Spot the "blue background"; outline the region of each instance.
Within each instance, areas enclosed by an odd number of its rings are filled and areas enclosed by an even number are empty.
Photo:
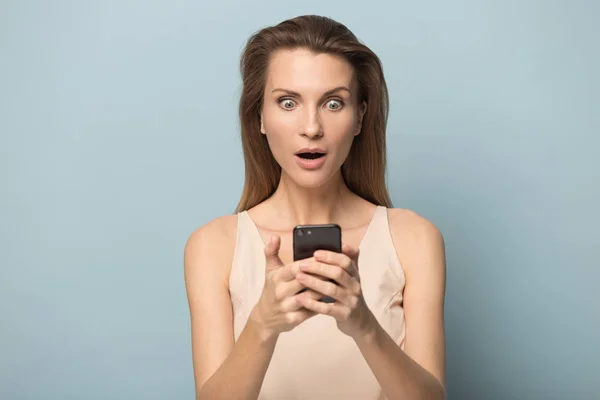
[[[346,24],[383,59],[391,96],[389,131],[389,184],[395,206],[413,209],[436,223],[446,237],[448,264],[447,306],[448,384],[450,399],[599,399],[600,350],[599,237],[600,160],[599,2],[591,1],[301,1],[1,1],[0,10],[0,399],[193,399],[189,320],[183,277],[183,247],[190,232],[214,217],[234,210],[243,186],[243,165],[236,110],[240,87],[237,61],[247,37],[257,29],[300,14],[324,14]]]

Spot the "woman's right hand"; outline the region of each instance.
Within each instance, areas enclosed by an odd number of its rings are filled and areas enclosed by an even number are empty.
[[[296,299],[296,294],[306,288],[295,278],[299,271],[298,261],[285,266],[278,255],[281,241],[279,236],[274,235],[264,249],[266,261],[265,282],[261,296],[250,316],[259,326],[264,339],[269,339],[277,336],[283,332],[289,331],[315,314],[302,306]],[[323,295],[308,289],[303,295],[318,299]]]

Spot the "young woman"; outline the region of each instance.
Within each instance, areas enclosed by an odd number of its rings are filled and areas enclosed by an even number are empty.
[[[445,256],[442,236],[433,224],[410,210],[392,208],[385,182],[388,97],[381,63],[377,56],[340,23],[320,16],[302,16],[259,31],[249,39],[241,60],[243,87],[239,111],[246,170],[244,191],[235,214],[216,218],[192,233],[185,248],[185,277],[191,316],[193,360],[197,397],[201,399],[444,399],[445,349],[443,314],[445,286]],[[317,251],[312,258],[292,262],[292,229],[298,224],[336,223],[342,227],[343,253]],[[325,295],[335,299],[335,304],[318,301]]]

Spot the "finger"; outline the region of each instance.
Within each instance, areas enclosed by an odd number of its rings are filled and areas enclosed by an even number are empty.
[[[285,314],[285,318],[287,319],[288,324],[296,326],[317,314],[314,312],[303,307],[296,311],[290,312]]]
[[[282,268],[279,269],[274,277],[274,279],[281,281],[290,281],[294,280],[296,275],[300,270],[299,266],[301,261],[296,261],[286,265]]]
[[[299,265],[300,270],[305,273],[316,275],[334,280],[338,284],[349,289],[353,286],[355,278],[350,275],[348,271],[338,266],[324,263],[315,260],[311,262],[301,262]]]
[[[281,243],[280,237],[277,235],[273,235],[265,247],[264,251],[266,262],[266,270],[269,271],[276,269],[284,265],[279,256],[279,251]]]
[[[318,250],[320,251],[315,252],[314,257],[317,261],[324,263],[338,266],[346,270],[351,275],[358,275],[354,272],[357,272],[353,265],[353,260],[348,255],[341,253],[335,253],[337,252]]]
[[[298,294],[297,292],[290,296],[289,296],[281,302],[281,310],[284,312],[290,312],[299,310],[303,308],[303,305],[299,302],[297,298]],[[315,292],[311,290],[308,290],[300,294],[310,299],[317,300],[322,298],[322,294]]]
[[[323,295],[328,296],[340,302],[345,302],[345,297],[347,296],[346,291],[343,287],[339,286],[334,283],[324,280],[316,276],[314,276],[301,272],[295,277],[303,286],[313,290]]]
[[[317,314],[329,315],[333,317],[337,320],[343,321],[349,318],[350,312],[350,308],[342,304],[338,303],[327,303],[319,301],[311,297],[300,295],[299,296],[298,302],[301,303],[304,308]]]
[[[277,301],[281,301],[300,292],[301,290],[305,288],[302,283],[295,279],[291,281],[283,282],[277,282],[275,289],[275,297]]]

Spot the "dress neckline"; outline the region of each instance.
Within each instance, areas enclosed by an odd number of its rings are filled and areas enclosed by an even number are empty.
[[[372,217],[362,238],[359,244],[359,250],[365,242],[365,240],[369,235],[375,222],[379,214],[386,208],[383,206],[377,205],[374,212]],[[263,247],[267,246],[265,242],[258,227],[250,216],[247,210],[245,210],[239,213],[245,216],[251,225],[255,235],[257,239],[262,245]]]

